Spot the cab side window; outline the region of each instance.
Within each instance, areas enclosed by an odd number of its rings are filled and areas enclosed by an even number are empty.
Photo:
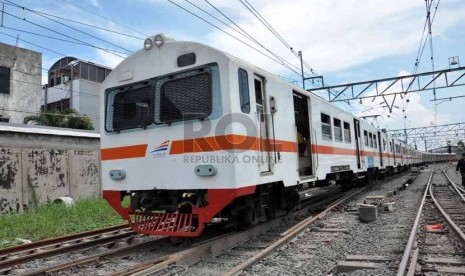
[[[249,91],[248,78],[248,74],[246,70],[239,68],[238,73],[238,79],[239,91],[240,101],[241,111],[244,113],[250,113],[250,100]]]

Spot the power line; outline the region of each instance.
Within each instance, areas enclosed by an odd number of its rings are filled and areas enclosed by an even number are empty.
[[[168,0],[170,3],[187,12],[195,17],[219,30],[224,33],[242,43],[249,47],[265,56],[290,70],[296,74],[300,74],[299,72],[293,69],[288,67],[288,66],[272,57],[261,51],[260,50],[237,37],[222,29],[216,25],[196,14],[190,11],[184,7],[176,3],[171,0]]]
[[[226,15],[222,12],[215,6],[212,4],[207,0],[205,0],[206,2],[221,14],[229,21],[237,27],[238,29],[234,28],[222,20],[195,4],[188,0],[184,0],[187,2],[211,17],[215,19],[234,31],[240,35],[255,43],[266,51],[272,55],[281,62],[286,64],[290,67],[292,67],[297,70],[299,70],[299,68],[273,52],[267,48],[262,44],[250,35],[242,28],[238,25]],[[238,31],[241,30],[242,32]]]
[[[84,41],[81,40],[65,34],[49,28],[39,24],[31,21],[25,18],[21,18],[5,11],[3,13],[19,20],[30,23],[31,24],[49,31],[77,41],[85,44],[90,46],[94,48],[96,48],[114,55],[122,58],[126,58],[125,57],[107,50],[99,46],[93,45]]]
[[[24,11],[28,11],[35,14],[47,19],[51,21],[64,26],[73,30],[81,33],[91,37],[98,40],[114,46],[118,48],[122,49],[128,52],[128,53],[132,53],[132,51],[113,43],[94,35],[83,31],[79,29],[64,23],[54,19],[49,16],[45,15],[44,14],[28,8],[27,7],[18,5],[14,3],[9,0],[3,0],[5,1],[16,7],[21,9]],[[75,40],[79,41],[79,40],[73,37],[68,36],[64,34],[60,34],[66,36]],[[24,20],[26,20],[24,15],[23,21]],[[79,42],[86,43],[82,41],[81,41]]]
[[[36,13],[52,17],[60,19],[66,21],[81,25],[100,30],[116,34],[123,36],[140,40],[144,40],[144,38],[143,38],[125,33],[97,26],[74,20],[67,18],[62,17],[48,13],[43,12],[35,11]]]
[[[15,31],[29,34],[42,37],[69,43],[80,45],[93,48],[94,46],[83,43],[78,42],[60,38],[46,35],[28,31],[10,27],[4,26],[0,26],[3,28]],[[128,53],[106,48],[102,48],[105,49],[107,51],[109,51],[126,55]]]
[[[99,97],[99,96],[94,94],[80,91],[66,89],[60,88],[56,86],[52,86],[54,87],[47,87],[49,88],[59,90],[61,90],[69,93],[70,92],[82,94],[84,94],[95,97]],[[11,81],[15,81],[17,82],[29,84],[42,87],[43,89],[44,85],[22,80],[14,79],[10,79]],[[47,91],[50,92],[52,91]],[[57,93],[56,91],[55,93]]]
[[[32,42],[27,41],[23,39],[19,38],[16,37],[7,33],[0,31],[0,33],[1,33],[10,37],[11,37],[16,40],[16,39],[18,40],[32,45],[45,50],[56,54],[61,56],[66,57],[66,55],[56,51],[34,43]]]
[[[78,5],[66,0],[62,0],[62,1],[71,5],[75,7],[83,10],[87,12],[95,15],[99,17],[109,21],[127,29],[133,31],[142,35],[146,37],[150,36],[130,27],[126,26],[111,19],[101,15],[89,9],[79,6]]]
[[[240,0],[241,3],[259,20],[276,38],[298,58],[300,59],[299,55],[298,54],[294,49],[268,22],[247,0]],[[312,74],[316,76],[317,75],[311,67],[304,60],[303,63],[305,66],[311,73]]]

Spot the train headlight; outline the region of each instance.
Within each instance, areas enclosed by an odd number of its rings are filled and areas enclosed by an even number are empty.
[[[146,40],[145,38],[144,45],[144,49],[146,50],[150,50],[153,46],[153,42],[152,38],[147,38]]]
[[[157,47],[161,47],[164,44],[165,40],[165,36],[162,34],[157,34],[154,39],[154,42]]]

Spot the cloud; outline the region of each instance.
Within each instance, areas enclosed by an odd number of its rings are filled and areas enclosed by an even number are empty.
[[[96,50],[96,57],[92,60],[99,64],[104,65],[109,67],[114,68],[124,59],[122,58],[107,52],[100,50]]]
[[[304,59],[319,72],[333,72],[372,61],[384,57],[403,54],[407,52],[416,50],[425,19],[425,10],[423,1],[407,1],[399,0],[362,2],[358,1],[316,0],[311,2],[304,0],[293,0],[283,1],[272,0],[254,2],[255,7],[268,22],[293,46],[295,50],[302,50]],[[239,7],[231,1],[220,1],[224,7],[231,7],[231,10],[224,8],[225,13],[237,18],[236,22],[252,36],[272,51],[277,53],[298,67],[298,60],[245,7]],[[212,45],[266,68],[280,72],[286,71],[283,67],[267,58],[260,55],[228,36],[216,30],[210,33],[209,40]],[[452,8],[444,4],[436,20],[434,27],[434,34],[439,36],[450,27],[460,22],[465,23],[465,7]]]

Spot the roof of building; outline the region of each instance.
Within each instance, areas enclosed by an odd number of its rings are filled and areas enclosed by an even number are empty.
[[[4,123],[0,123],[0,132],[14,132],[18,133],[39,134],[45,135],[68,136],[75,137],[96,138],[100,138],[100,134],[91,131],[74,129],[63,128],[51,127],[32,125],[18,124]]]
[[[111,70],[113,70],[114,69],[107,66],[102,65],[92,62],[84,60],[69,56],[67,56],[62,58],[57,61],[50,67],[49,71],[58,69],[69,66],[70,62],[75,61],[95,65],[95,66]]]

